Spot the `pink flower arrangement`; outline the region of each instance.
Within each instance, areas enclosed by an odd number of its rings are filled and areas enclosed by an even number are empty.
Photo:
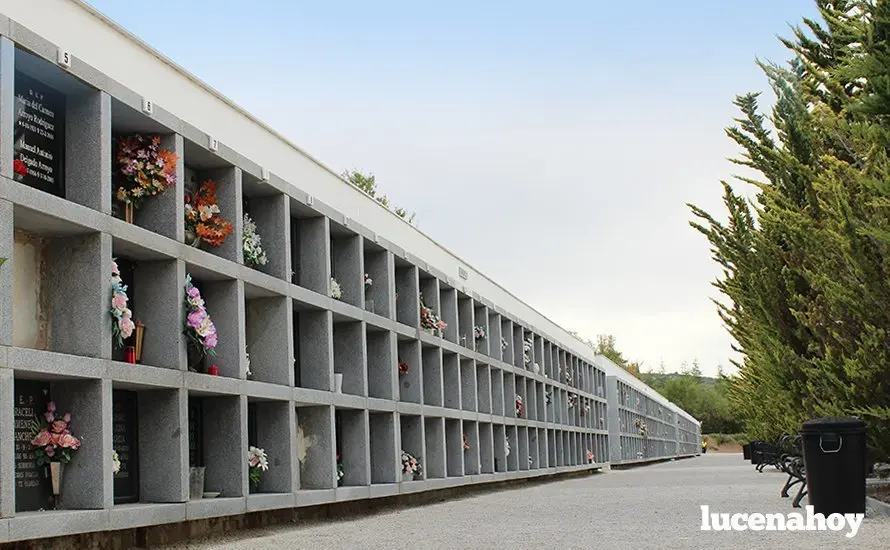
[[[515,410],[517,418],[521,418],[523,413],[523,401],[521,396],[517,395],[515,397]]]
[[[127,285],[123,284],[121,279],[118,265],[116,261],[112,261],[112,275],[111,280],[112,288],[111,307],[110,311],[112,318],[112,332],[118,348],[123,348],[123,341],[131,336],[135,327],[135,323],[132,319],[132,313],[128,306]]]
[[[191,277],[187,274],[185,290],[185,304],[186,308],[185,331],[192,344],[204,353],[214,355],[214,349],[218,342],[216,328],[207,311],[199,290],[192,283]]]
[[[37,458],[37,464],[41,466],[50,462],[60,462],[64,464],[69,463],[80,446],[82,442],[71,434],[70,429],[71,413],[66,413],[61,416],[56,416],[56,406],[54,401],[47,402],[46,411],[41,419],[35,420],[34,427],[34,436],[31,442],[34,447]]]

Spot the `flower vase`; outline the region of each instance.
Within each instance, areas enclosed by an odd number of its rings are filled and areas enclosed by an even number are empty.
[[[138,321],[135,324],[134,336],[135,338],[134,346],[135,350],[135,363],[141,363],[142,358],[144,337],[145,325]]]
[[[62,462],[53,461],[49,463],[50,469],[51,484],[55,502],[58,503],[58,498],[60,494],[60,490],[62,470]]]
[[[129,202],[125,202],[124,205],[125,206],[124,211],[124,215],[126,223],[134,224],[135,218],[135,209],[133,203]]]
[[[188,370],[192,372],[203,372],[204,354],[203,350],[198,348],[198,347],[191,344],[187,346],[187,352]]]
[[[201,242],[200,238],[197,234],[190,230],[186,229],[184,235],[184,242],[188,245],[197,248]]]
[[[205,467],[190,467],[189,472],[189,489],[190,493],[189,498],[192,500],[203,498],[204,488]]]
[[[413,481],[414,479],[414,474],[411,472],[403,472],[402,475],[402,481],[404,482]]]
[[[338,393],[342,393],[343,375],[342,373],[335,373],[335,392]]]

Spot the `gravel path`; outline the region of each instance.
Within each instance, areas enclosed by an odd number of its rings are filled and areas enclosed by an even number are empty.
[[[760,475],[737,454],[711,454],[696,458],[514,489],[350,520],[243,532],[226,537],[170,548],[287,549],[373,549],[532,548],[546,546],[553,549],[584,548],[808,548],[890,548],[890,518],[866,518],[854,539],[845,538],[845,531],[779,532],[775,531],[701,532],[701,505],[709,505],[712,512],[785,513],[792,511],[789,500],[778,497],[785,476],[773,468]]]

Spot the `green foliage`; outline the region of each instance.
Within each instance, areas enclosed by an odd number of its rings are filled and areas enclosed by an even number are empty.
[[[703,376],[696,362],[692,366],[684,368],[683,372],[667,374],[661,373],[643,373],[641,378],[646,384],[702,422],[702,432],[736,433],[744,429],[742,419],[730,402],[728,395],[732,380],[722,375],[716,379]]]
[[[742,354],[738,376],[731,385],[728,398],[744,418],[750,436],[768,440],[783,432],[797,432],[802,421],[816,416],[857,414],[869,421],[871,447],[884,457],[890,455],[890,282],[890,56],[890,5],[887,1],[865,2],[818,0],[817,5],[824,23],[804,19],[805,29],[795,27],[793,39],[782,40],[794,56],[788,67],[760,64],[777,98],[768,117],[761,114],[757,94],[745,94],[735,100],[742,114],[726,132],[744,151],[735,162],[756,172],[757,178],[736,177],[739,183],[753,185],[756,195],[750,203],[728,183],[722,182],[727,221],[721,222],[700,208],[689,205],[697,220],[691,224],[710,241],[712,256],[724,272],[714,285],[725,298],[715,302],[720,316]]]
[[[601,334],[597,336],[597,341],[595,346],[593,346],[597,354],[605,356],[618,365],[624,367],[627,362],[621,353],[616,347],[616,339],[614,335],[608,334]]]
[[[363,174],[357,170],[345,171],[341,176],[348,182],[366,193],[373,198],[379,203],[413,225],[415,218],[415,213],[408,214],[406,209],[399,207],[391,207],[388,197],[384,195],[377,196],[377,188],[375,176],[372,174]]]
[[[7,260],[7,258],[0,258],[0,268]]]

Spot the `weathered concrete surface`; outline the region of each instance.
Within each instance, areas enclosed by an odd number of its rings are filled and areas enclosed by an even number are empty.
[[[707,454],[702,457],[509,490],[350,520],[239,533],[229,537],[189,543],[188,548],[266,549],[271,548],[377,548],[575,548],[834,548],[838,547],[887,548],[890,537],[890,519],[867,517],[855,538],[845,538],[845,531],[833,532],[701,532],[701,505],[708,504],[713,512],[784,513],[792,511],[789,500],[778,497],[785,476],[773,469],[759,474],[738,455]]]

